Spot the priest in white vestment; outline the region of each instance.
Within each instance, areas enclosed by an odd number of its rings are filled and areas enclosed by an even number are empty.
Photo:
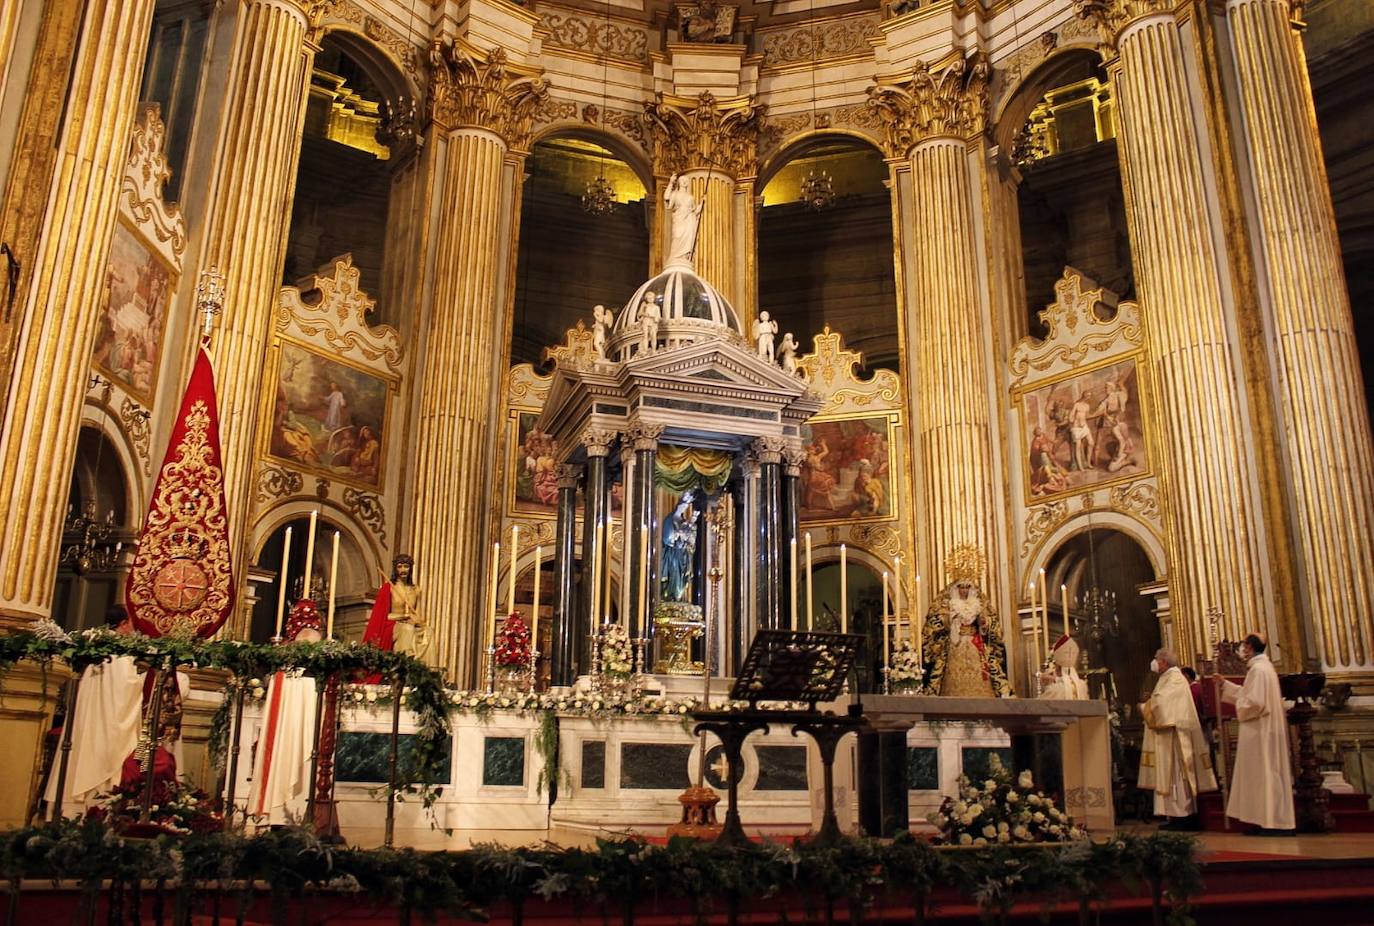
[[[1080,653],[1079,645],[1069,635],[1064,635],[1053,646],[1051,656],[1054,670],[1040,674],[1041,690],[1040,698],[1047,700],[1089,700],[1088,683],[1077,674],[1076,667]]]
[[[1154,814],[1170,818],[1165,827],[1171,829],[1197,829],[1197,794],[1217,788],[1210,754],[1197,713],[1189,682],[1179,668],[1177,658],[1170,650],[1160,649],[1150,666],[1159,676],[1150,698],[1140,706],[1146,724],[1138,783],[1140,789],[1154,791]]]
[[[248,798],[247,813],[261,824],[273,825],[304,821],[310,788],[310,761],[314,746],[316,704],[317,700],[315,678],[277,671],[269,683],[255,757],[252,784]],[[318,611],[308,598],[294,605],[286,630],[286,642],[318,642],[322,637]]]
[[[1244,686],[1224,680],[1222,695],[1223,701],[1235,704],[1239,728],[1235,765],[1227,807],[1229,817],[1258,826],[1264,831],[1292,831],[1295,826],[1289,731],[1277,673],[1266,651],[1267,645],[1262,635],[1250,634],[1241,645],[1241,654],[1249,660]]]

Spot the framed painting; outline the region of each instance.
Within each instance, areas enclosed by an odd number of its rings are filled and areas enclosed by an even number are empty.
[[[97,368],[148,408],[154,402],[169,299],[176,284],[171,270],[124,221],[116,221],[102,295],[98,330],[93,353],[93,362]]]
[[[893,519],[898,515],[892,479],[893,461],[892,416],[883,414],[826,420],[812,420],[802,425],[801,433],[805,455],[800,476],[800,521],[807,523],[844,522]]]
[[[558,490],[556,442],[552,436],[538,429],[537,425],[540,413],[535,411],[518,411],[513,414],[514,438],[512,442],[514,450],[510,469],[513,488],[512,510],[517,513],[554,517],[557,513]]]
[[[279,342],[267,455],[292,466],[376,490],[382,486],[390,399],[395,386],[393,380],[319,352],[303,344],[284,339]]]
[[[1143,417],[1141,354],[1134,354],[1022,388],[1017,393],[1025,455],[1021,466],[1028,503],[1039,502],[1145,476],[1150,472]]]

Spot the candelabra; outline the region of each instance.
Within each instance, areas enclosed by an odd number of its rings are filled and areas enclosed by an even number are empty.
[[[487,647],[486,654],[487,658],[486,673],[486,694],[493,694],[495,690],[495,656],[496,650],[494,644]]]
[[[1086,630],[1093,641],[1099,644],[1109,637],[1116,637],[1119,633],[1119,620],[1117,614],[1115,593],[1092,587],[1085,592],[1080,602],[1080,611],[1083,616],[1079,622],[1086,624]]]
[[[610,212],[614,207],[616,202],[614,186],[604,177],[600,175],[593,180],[589,182],[581,199],[582,208],[588,213],[595,216],[601,216]]]
[[[109,570],[116,565],[123,545],[121,540],[111,545],[106,543],[114,529],[114,510],[108,511],[103,519],[98,518],[95,501],[87,501],[82,514],[78,515],[74,506],[69,508],[63,531],[65,537],[72,538],[71,542],[64,545],[60,562],[70,566],[75,575],[82,576],[93,570],[101,572]]]
[[[812,211],[820,211],[830,207],[834,204],[836,197],[832,178],[826,170],[811,170],[803,180],[800,191],[801,199]]]

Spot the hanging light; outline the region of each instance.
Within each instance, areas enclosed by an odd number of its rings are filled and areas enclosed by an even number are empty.
[[[807,175],[801,185],[801,199],[812,211],[821,211],[834,205],[836,197],[832,178],[827,171],[813,169]]]
[[[581,198],[582,209],[593,216],[601,216],[611,212],[616,203],[614,186],[602,175],[598,175],[595,179],[589,182]]]

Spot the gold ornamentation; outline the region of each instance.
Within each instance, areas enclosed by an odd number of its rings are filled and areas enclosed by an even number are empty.
[[[1030,508],[1024,528],[1025,537],[1020,553],[1023,559],[1047,536],[1069,519],[1070,513],[1067,502],[1062,499],[1036,506]]]
[[[122,400],[118,413],[119,420],[134,447],[141,462],[145,475],[151,475],[150,446],[151,437],[149,422],[152,414],[126,395]]]
[[[1149,16],[1173,12],[1177,0],[1073,0],[1079,16],[1097,27],[1103,47],[1115,48],[1117,39],[1124,28],[1135,20]]]
[[[509,65],[504,49],[498,47],[484,53],[459,38],[452,45],[435,40],[430,49],[430,112],[433,120],[446,128],[476,127],[489,130],[501,136],[511,148],[523,151],[528,148],[535,108],[548,96],[547,84],[538,69]]]
[[[847,404],[861,408],[877,405],[891,405],[896,408],[901,402],[900,378],[893,371],[877,369],[869,379],[860,379],[857,372],[862,363],[862,353],[843,348],[841,333],[833,332],[827,324],[821,333],[813,337],[813,352],[797,357],[797,366],[799,373],[808,386],[826,401],[818,415],[833,414]]]
[[[267,464],[259,470],[256,489],[257,501],[268,501],[274,498],[286,498],[300,493],[303,487],[303,477],[299,472]]]
[[[940,69],[933,69],[919,61],[908,78],[891,83],[880,83],[868,89],[869,105],[883,124],[887,154],[893,157],[905,157],[921,141],[941,136],[972,137],[984,131],[988,105],[988,82],[991,69],[986,55],[980,52],[961,58]]]
[[[403,358],[400,332],[388,325],[371,327],[366,318],[374,309],[376,301],[359,287],[360,272],[353,264],[351,254],[343,254],[321,272],[302,280],[300,285],[283,287],[279,293],[274,325],[279,335],[286,333],[293,324],[305,336],[321,335],[328,346],[343,356],[354,352],[369,361],[382,360],[391,371],[399,370]],[[320,293],[320,299],[309,304],[303,300],[302,293]]]
[[[986,556],[980,548],[973,544],[956,545],[945,558],[945,569],[950,581],[954,583],[966,583],[979,585],[986,572],[987,564]]]
[[[848,541],[852,546],[864,549],[873,554],[890,560],[900,554],[903,547],[902,535],[899,529],[885,524],[860,523],[853,526],[848,533]]]
[[[1092,510],[1095,506],[1095,492],[1090,490],[1082,493],[1079,498],[1081,509],[1086,512]]]
[[[604,56],[637,64],[648,62],[648,30],[635,25],[622,25],[569,13],[544,12],[541,23],[548,29],[548,36],[543,40],[546,46],[569,49],[597,56]]]
[[[589,365],[595,361],[597,354],[593,345],[593,332],[587,329],[583,320],[578,320],[575,327],[567,330],[564,345],[545,348],[542,358],[547,362],[552,362],[558,367],[564,369],[579,369]]]
[[[720,102],[707,90],[694,101],[657,92],[654,100],[645,104],[645,113],[653,148],[653,159],[656,169],[668,173],[684,173],[694,170],[716,170],[736,180],[754,176],[757,169],[757,151],[759,127],[766,112],[766,105],[754,102],[753,97],[742,97]]]
[[[1160,500],[1158,490],[1154,484],[1147,482],[1139,482],[1112,486],[1109,497],[1110,506],[1121,511],[1131,513],[1153,521],[1158,521],[1160,517]]]
[[[386,544],[385,510],[383,500],[377,495],[357,490],[350,486],[345,486],[342,497],[343,505],[348,512],[353,515],[376,536],[382,545]]]
[[[417,86],[423,83],[423,76],[419,65],[420,59],[419,50],[402,36],[371,15],[366,15],[363,22],[363,33],[391,56],[412,79]]]
[[[315,487],[315,495],[321,499],[327,499],[330,493],[331,485],[330,481],[326,478],[317,476]]]
[[[152,103],[141,107],[133,131],[121,189],[127,213],[142,231],[155,241],[171,265],[173,273],[179,275],[181,270],[181,259],[187,243],[185,222],[178,204],[164,202],[163,187],[172,174],[164,153],[166,127],[160,117],[160,104]]]
[[[818,22],[761,34],[764,70],[773,70],[800,63],[827,62],[843,58],[873,56],[873,46],[870,40],[880,35],[880,16],[876,13],[865,13],[860,16]]]
[[[1117,349],[1137,350],[1145,341],[1137,304],[1129,301],[1117,303],[1115,312],[1108,318],[1101,317],[1096,307],[1107,304],[1106,290],[1074,268],[1067,265],[1060,280],[1055,283],[1056,301],[1038,314],[1049,330],[1044,341],[1026,336],[1014,346],[1009,364],[1014,386],[1021,384],[1031,371],[1044,372],[1057,365],[1075,367],[1092,354],[1104,354]]]
[[[804,131],[812,126],[812,115],[809,112],[770,117],[763,121],[759,134],[758,153],[761,158],[778,149],[785,139]]]
[[[647,148],[649,143],[646,133],[646,125],[640,113],[614,109],[587,103],[582,109],[581,115],[584,122],[619,132],[635,141],[642,147]]]
[[[1054,30],[1042,33],[1038,41],[1025,44],[997,66],[994,72],[992,83],[992,96],[995,101],[1005,99],[1018,88],[1022,80],[1031,73],[1052,53],[1062,48],[1075,47],[1086,47],[1097,49],[1100,43],[1098,30],[1093,23],[1081,18],[1071,18],[1061,24]]]
[[[533,124],[541,125],[570,120],[577,118],[578,108],[576,103],[568,100],[557,99],[548,94],[535,107],[532,119]]]

